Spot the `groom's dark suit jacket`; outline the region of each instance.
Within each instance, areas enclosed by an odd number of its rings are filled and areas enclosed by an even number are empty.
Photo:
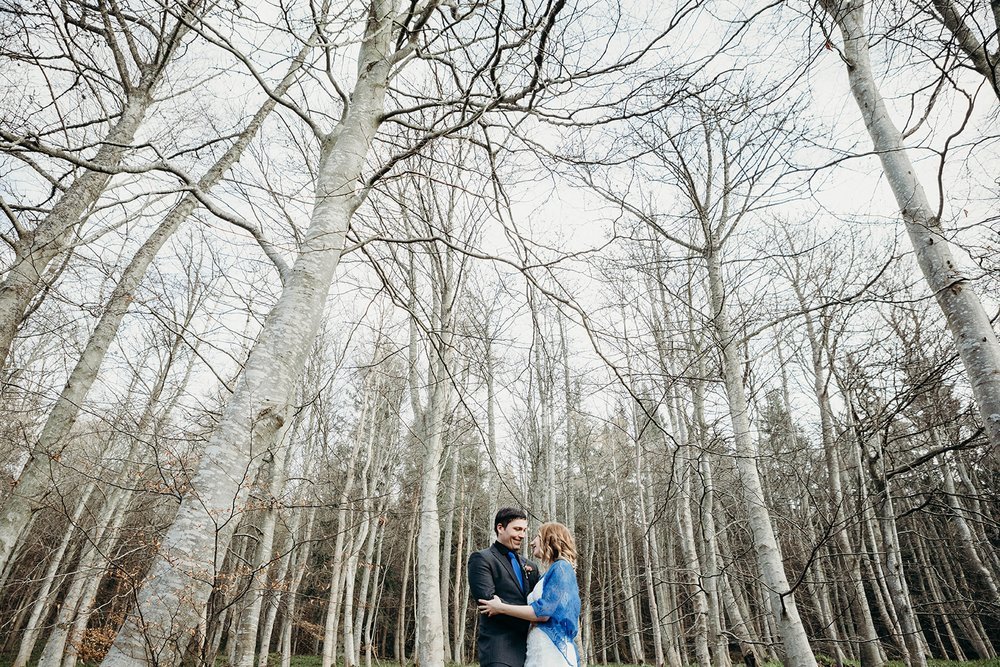
[[[507,554],[510,550],[496,541],[491,547],[471,554],[468,563],[468,579],[473,603],[480,599],[489,599],[496,595],[508,604],[527,605],[527,595],[538,581],[539,575],[537,565],[531,561],[520,559],[526,582],[526,591],[521,590]],[[526,644],[530,623],[507,615],[490,616],[480,616],[477,653],[480,665],[506,665],[510,667],[523,667],[526,655]]]

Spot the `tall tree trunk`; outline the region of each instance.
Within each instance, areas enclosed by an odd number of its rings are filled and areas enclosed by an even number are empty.
[[[235,645],[235,659],[232,667],[253,667],[257,651],[257,640],[262,606],[266,591],[268,565],[272,559],[275,527],[278,513],[277,500],[284,487],[286,476],[286,465],[288,446],[280,442],[273,455],[268,476],[268,483],[263,490],[268,494],[267,505],[262,517],[257,547],[250,565],[251,569],[244,593],[244,608],[239,616],[234,637],[230,639]],[[268,648],[264,646],[261,651],[266,654]]]
[[[836,513],[848,508],[843,489],[842,471],[843,467],[833,425],[833,411],[830,404],[829,391],[830,372],[829,366],[823,363],[824,350],[820,343],[820,334],[798,281],[793,281],[793,287],[803,311],[810,346],[813,375],[813,389],[818,402],[820,419],[820,434],[824,450],[830,493],[830,501]],[[861,568],[861,557],[852,543],[846,524],[835,528],[834,536],[841,560],[853,589],[849,595],[851,614],[859,634],[858,641],[862,667],[881,667],[883,662],[878,642],[878,636],[867,600]]]
[[[609,600],[615,600],[614,579],[612,571],[612,556],[610,545],[609,530],[602,530],[604,549],[603,567],[600,605],[601,615],[601,640],[600,644],[601,652],[601,662],[606,665],[608,661],[608,647],[612,647],[615,663],[621,663],[618,646],[618,642],[614,619],[615,606],[609,604]]]
[[[942,460],[940,466],[944,483],[944,489],[951,512],[950,516],[951,522],[955,529],[964,559],[964,563],[974,578],[978,580],[980,585],[977,589],[977,594],[981,595],[992,604],[995,609],[1000,611],[1000,592],[991,572],[984,563],[976,547],[976,540],[968,523],[965,518],[965,512],[955,488],[952,470],[947,461]],[[935,447],[940,445],[937,430],[932,430],[932,443]]]
[[[57,576],[67,550],[77,530],[78,525],[91,495],[96,487],[96,482],[92,481],[87,486],[78,500],[63,537],[50,559],[49,564],[44,575],[23,635],[18,652],[13,663],[13,667],[25,667],[30,659],[36,643],[42,630],[41,624],[45,619],[54,602],[54,593],[58,592]]]
[[[360,585],[357,596],[359,603],[357,612],[354,618],[349,620],[354,626],[353,631],[355,644],[353,657],[355,665],[361,665],[361,653],[365,638],[364,632],[367,615],[373,613],[373,609],[368,608],[369,598],[368,593],[374,568],[375,549],[382,532],[379,528],[385,507],[384,498],[375,507],[371,507],[371,500],[367,502],[366,510],[364,536],[364,549],[360,565],[362,569]],[[375,480],[375,496],[381,495],[382,482]],[[362,540],[359,535],[359,550]]]
[[[85,546],[75,573],[57,614],[55,625],[51,630],[36,667],[59,667],[65,665],[64,656],[70,667],[75,663],[76,646],[82,637],[82,631],[77,631],[77,619],[89,619],[93,601],[105,571],[104,554],[110,552],[110,548],[115,540],[125,515],[128,502],[132,495],[129,490],[113,490],[111,497],[107,500],[98,517],[95,534]]]
[[[712,465],[709,457],[710,445],[704,407],[705,383],[697,379],[692,386],[692,415],[694,444],[698,449],[697,455],[689,444],[688,450],[692,458],[692,469],[687,475],[694,475],[694,459],[697,458],[697,469],[701,475],[700,512],[699,531],[705,557],[702,583],[706,605],[708,638],[712,646],[712,664],[716,667],[731,667],[727,641],[722,632],[721,607],[718,590],[720,571],[718,561],[718,549],[714,513],[714,490]],[[698,378],[707,377],[704,358],[699,341],[695,342],[693,352],[697,359],[696,370]],[[688,340],[698,341],[696,336],[691,335]],[[690,488],[682,496],[690,494]]]
[[[830,595],[830,579],[827,574],[824,555],[817,550],[816,556],[806,572],[806,579],[813,594],[815,611],[819,618],[821,627],[825,629],[829,639],[828,649],[839,667],[843,667],[846,662],[842,637],[835,619],[835,614]],[[808,529],[809,543],[814,545],[818,543],[815,529],[808,517],[803,520],[808,522]]]
[[[441,583],[442,633],[444,652],[444,658],[446,662],[455,662],[451,648],[449,614],[449,598],[451,579],[450,575],[452,544],[454,533],[454,523],[457,507],[456,503],[460,452],[456,445],[446,446],[446,455],[450,460],[450,471],[448,485],[446,491],[448,498],[443,514],[444,528],[441,546],[440,579]]]
[[[127,264],[79,359],[76,363],[50,413],[19,479],[15,491],[6,498],[0,511],[0,569],[9,555],[9,545],[16,537],[15,532],[22,529],[51,485],[50,457],[58,455],[69,442],[68,436],[96,379],[108,349],[116,335],[138,288],[152,262],[164,245],[197,208],[198,200],[193,194],[188,194],[168,213]],[[276,105],[276,97],[284,95],[291,86],[310,47],[306,46],[300,50],[288,72],[274,90],[274,97],[269,97],[229,148],[198,182],[197,187],[204,192],[211,190],[238,160]]]
[[[403,568],[403,575],[400,592],[400,604],[396,627],[395,648],[395,660],[401,664],[406,663],[406,640],[407,626],[406,621],[408,617],[407,604],[407,595],[409,591],[409,582],[414,545],[414,541],[418,525],[419,509],[419,503],[413,502],[413,511],[409,520]]]
[[[745,663],[747,663],[746,655],[753,656],[753,664],[759,664],[754,646],[759,643],[759,639],[747,624],[740,605],[737,600],[731,584],[728,572],[724,571],[720,577],[720,593],[731,625],[734,631],[735,638],[739,645]]]
[[[232,515],[243,510],[248,490],[241,480],[252,477],[260,461],[259,453],[272,447],[293,417],[293,394],[318,329],[352,215],[361,201],[356,197],[356,185],[381,118],[392,61],[391,50],[395,17],[393,3],[375,0],[360,50],[358,77],[347,112],[334,135],[322,141],[316,184],[316,200],[310,225],[283,292],[268,317],[237,384],[206,447],[190,488],[163,540],[149,575],[136,596],[136,605],[102,664],[106,667],[123,667],[149,660],[165,667],[176,665],[183,656],[188,630],[196,625],[232,535]]]
[[[437,497],[440,484],[441,462],[445,424],[445,415],[449,402],[449,378],[446,364],[443,360],[436,363],[438,370],[430,393],[428,428],[421,476],[422,484],[420,499],[421,516],[417,540],[417,612],[416,616],[418,636],[417,647],[417,663],[429,667],[441,667],[444,663],[443,611],[441,607],[440,554],[441,539]],[[438,354],[446,354],[447,346],[443,346]]]
[[[576,464],[574,424],[577,410],[576,401],[571,389],[571,379],[569,361],[569,342],[566,335],[565,326],[565,317],[558,317],[562,355],[563,387],[563,395],[565,406],[565,434],[566,446],[564,466],[564,481],[566,512],[564,523],[574,535],[576,531],[576,496],[574,487],[575,473],[574,468]]]
[[[911,161],[901,133],[891,119],[878,87],[869,56],[869,39],[866,31],[863,0],[820,0],[821,6],[836,22],[844,38],[844,54],[850,87],[900,210],[902,218],[924,278],[944,315],[957,347],[989,440],[994,447],[1000,446],[1000,343],[980,300],[967,278],[960,273],[940,219],[928,200]]]
[[[795,603],[794,595],[789,586],[765,498],[757,465],[757,455],[751,438],[747,400],[742,382],[742,373],[727,311],[721,263],[718,253],[711,249],[706,255],[710,296],[714,327],[720,349],[722,370],[737,452],[736,465],[741,488],[746,497],[747,508],[761,581],[767,587],[769,607],[776,622],[788,662],[797,667],[815,667],[815,658]],[[717,246],[715,240],[705,240]]]
[[[596,547],[595,525],[594,518],[594,504],[590,494],[590,484],[585,485],[586,500],[585,509],[587,521],[586,541],[584,548],[584,565],[582,569],[583,580],[580,591],[582,612],[581,617],[581,638],[584,643],[583,649],[580,653],[582,667],[596,661],[594,621],[593,589],[595,561],[594,554]],[[583,480],[589,479],[584,465],[585,474]]]
[[[875,477],[876,509],[884,550],[883,563],[887,588],[900,625],[903,646],[906,652],[903,659],[909,666],[927,667],[927,657],[924,652],[925,642],[905,583],[903,569],[903,558],[897,530],[894,503],[888,480]]]
[[[635,587],[636,577],[631,556],[633,551],[633,546],[629,539],[629,527],[635,523],[629,520],[625,507],[624,499],[619,491],[618,504],[619,508],[618,533],[620,568],[618,572],[619,580],[623,598],[615,603],[623,607],[625,627],[625,635],[628,641],[629,654],[632,661],[640,664],[645,663],[645,657],[638,604],[638,593]]]
[[[70,248],[75,236],[73,232],[104,193],[114,171],[119,165],[131,146],[137,132],[153,102],[153,91],[158,81],[161,67],[148,67],[139,84],[127,93],[123,107],[91,162],[108,171],[88,170],[73,181],[46,217],[30,233],[26,232],[15,245],[13,260],[0,287],[0,369],[6,365],[14,338],[31,301],[39,294],[45,282],[45,272],[50,263]],[[0,540],[0,557],[7,558],[10,547]]]
[[[66,251],[73,239],[73,232],[90,208],[98,201],[110,179],[110,173],[88,171],[74,181],[45,218],[32,233],[21,239],[15,250],[15,257],[0,288],[0,371],[9,355],[14,337],[29,304],[42,288],[45,268],[56,257]],[[0,568],[6,564],[24,527],[33,511],[38,509],[37,500],[52,483],[51,462],[47,455],[58,453],[35,446],[19,478],[19,483],[5,500],[0,511]],[[128,95],[120,116],[92,162],[112,169],[121,162],[153,101],[152,90],[156,78],[147,77],[144,84]]]
[[[282,549],[277,572],[270,587],[271,593],[267,608],[265,620],[261,635],[259,656],[257,662],[258,667],[268,667],[270,660],[270,650],[277,614],[282,602],[282,590],[287,578],[291,563],[291,558],[297,536],[302,515],[301,511],[297,508],[293,510],[286,546]]]
[[[294,630],[296,622],[298,592],[304,575],[308,567],[312,544],[312,536],[315,524],[317,508],[315,506],[310,509],[302,542],[302,547],[298,551],[292,571],[292,575],[286,596],[286,604],[280,639],[281,667],[290,667]]]
[[[457,507],[458,511],[458,529],[454,567],[454,579],[452,585],[451,615],[453,626],[452,634],[453,639],[452,655],[455,663],[464,664],[464,654],[466,611],[469,605],[463,583],[463,564],[472,544],[466,544],[465,486],[463,485],[460,491]],[[471,523],[471,507],[469,513],[469,520]]]
[[[704,568],[706,577],[704,585],[709,605],[709,629],[714,648],[713,663],[714,667],[732,667],[728,647],[728,642],[722,630],[722,604],[719,590],[722,571],[719,565],[717,537],[714,516],[714,490],[713,473],[709,451],[701,451],[700,456],[699,467],[701,474],[702,486],[700,523],[706,563]]]
[[[6,366],[15,334],[31,301],[37,296],[44,286],[44,274],[50,262],[71,248],[78,228],[106,190],[112,176],[132,147],[136,135],[155,99],[156,90],[168,70],[169,65],[185,40],[192,25],[196,24],[208,4],[194,0],[179,6],[180,10],[163,8],[160,17],[160,41],[147,61],[143,61],[131,48],[131,62],[122,66],[133,71],[120,81],[124,102],[120,112],[111,114],[116,119],[104,137],[96,154],[89,162],[95,168],[87,169],[66,188],[59,200],[33,230],[22,232],[14,245],[14,257],[0,288],[0,371]],[[103,26],[104,33],[96,28],[92,31],[116,51],[123,36],[117,33],[110,21]],[[0,530],[0,564],[10,556],[10,548]],[[20,138],[10,136],[6,138],[20,143]]]
[[[707,597],[701,583],[703,576],[699,557],[696,548],[691,508],[692,498],[692,470],[693,464],[690,447],[686,446],[680,457],[681,468],[680,491],[677,501],[677,518],[681,548],[684,559],[684,576],[688,585],[688,593],[694,616],[692,626],[697,664],[701,667],[711,667],[712,663],[708,638],[708,604]]]
[[[371,587],[371,593],[367,604],[365,626],[363,638],[364,650],[364,667],[372,667],[373,655],[377,652],[383,654],[376,645],[377,640],[375,630],[381,604],[382,595],[385,590],[386,569],[383,559],[386,532],[385,527],[385,511],[387,503],[383,503],[377,526],[378,537],[374,560],[371,566],[374,583]],[[383,641],[382,646],[388,643]]]
[[[661,617],[655,587],[651,542],[655,541],[656,532],[649,518],[646,495],[648,490],[646,465],[643,456],[644,449],[660,438],[659,426],[647,411],[656,410],[655,406],[649,406],[637,401],[635,405],[637,435],[635,441],[635,465],[638,519],[643,534],[641,547],[642,551],[643,571],[648,605],[653,633],[654,658],[656,667],[663,667],[666,661],[661,630]]]
[[[330,592],[327,600],[323,639],[322,663],[323,667],[330,667],[337,661],[337,645],[339,633],[340,613],[340,606],[343,594],[345,549],[350,513],[348,502],[356,482],[356,469],[362,438],[355,437],[347,468],[347,476],[340,495],[336,536],[330,575]],[[361,418],[363,423],[375,397],[366,396],[366,405]]]
[[[943,628],[952,652],[952,658],[957,661],[964,662],[968,659],[954,631],[949,614],[944,605],[945,598],[938,582],[938,577],[928,558],[926,549],[921,542],[917,550],[919,560],[924,573],[924,578],[928,583],[928,594],[932,600],[937,619]],[[947,653],[945,644],[939,640],[939,645],[944,653]]]

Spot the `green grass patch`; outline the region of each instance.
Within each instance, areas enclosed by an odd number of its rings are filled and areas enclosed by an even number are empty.
[[[962,662],[960,661],[942,660],[928,660],[928,667],[1000,667],[1000,658],[995,659],[971,661]],[[901,661],[889,661],[885,663],[885,667],[906,667],[905,663]]]

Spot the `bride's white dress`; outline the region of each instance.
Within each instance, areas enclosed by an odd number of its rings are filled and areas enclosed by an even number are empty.
[[[546,633],[533,623],[527,638],[527,653],[524,667],[577,667],[576,652],[571,641],[566,640],[566,646],[557,647]],[[529,604],[541,598],[544,588],[544,576],[536,585],[527,598]]]

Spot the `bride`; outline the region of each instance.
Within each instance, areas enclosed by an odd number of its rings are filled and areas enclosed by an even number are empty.
[[[575,571],[577,554],[574,539],[568,528],[561,523],[550,522],[542,524],[536,537],[531,541],[532,555],[548,565],[548,569],[527,598],[528,605],[513,605],[505,603],[497,595],[489,600],[478,600],[479,612],[489,616],[504,614],[533,622],[527,641],[527,656],[524,667],[577,667],[579,661],[574,639],[577,635],[580,610],[580,600]]]

